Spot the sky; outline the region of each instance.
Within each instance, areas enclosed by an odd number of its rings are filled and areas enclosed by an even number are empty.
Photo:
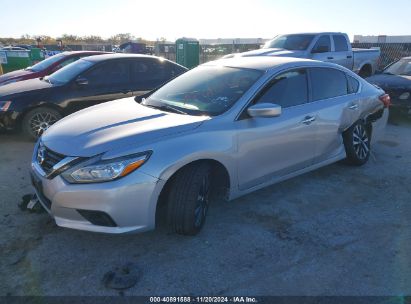
[[[118,33],[130,33],[134,36],[152,40],[162,37],[172,41],[180,37],[207,38],[270,38],[281,33],[327,31],[339,31],[348,33],[351,38],[354,34],[367,35],[411,35],[411,0],[290,0],[138,0],[0,0],[0,37],[19,37],[24,34],[57,37],[63,34],[73,34],[78,36],[97,35],[106,38]]]

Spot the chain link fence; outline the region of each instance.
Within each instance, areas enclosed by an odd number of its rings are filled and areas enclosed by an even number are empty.
[[[378,62],[378,69],[381,70],[389,64],[393,62],[398,60],[403,57],[411,56],[411,43],[353,43],[352,46],[354,48],[369,48],[374,47],[372,48],[378,47],[381,51],[381,55]]]

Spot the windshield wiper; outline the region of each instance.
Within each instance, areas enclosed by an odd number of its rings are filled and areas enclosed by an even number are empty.
[[[172,112],[180,114],[186,115],[189,114],[185,112],[169,105],[153,106],[155,105],[142,104],[145,106],[161,110],[168,112]]]

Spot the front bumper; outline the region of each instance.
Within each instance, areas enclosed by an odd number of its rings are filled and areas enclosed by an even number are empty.
[[[88,184],[69,184],[60,176],[49,179],[41,175],[35,162],[32,162],[31,174],[36,193],[42,205],[53,218],[58,226],[69,228],[96,232],[111,233],[141,232],[155,228],[155,216],[157,200],[165,182],[137,170],[126,177],[111,182]],[[113,221],[112,225],[93,224],[85,215],[92,213],[106,215]]]

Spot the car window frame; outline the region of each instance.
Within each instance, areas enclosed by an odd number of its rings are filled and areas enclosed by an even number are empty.
[[[131,83],[131,65],[129,64],[127,64],[127,59],[123,58],[115,58],[117,59],[112,59],[99,62],[98,62],[92,66],[88,69],[79,74],[75,77],[72,80],[73,84],[75,82],[77,78],[86,74],[87,73],[91,72],[91,71],[100,67],[105,64],[109,64],[114,62],[117,61],[121,61],[125,63],[127,67],[128,71],[128,82],[124,84],[126,84],[130,85]],[[96,86],[94,87],[97,88],[98,88],[102,86],[101,84]],[[84,77],[88,80],[88,79],[85,75]],[[115,84],[115,86],[119,85],[121,84]]]
[[[277,77],[282,74],[290,72],[297,70],[305,69],[307,74],[307,87],[308,99],[305,103],[284,108],[285,109],[291,109],[300,107],[305,106],[310,103],[311,99],[310,80],[308,73],[309,66],[303,66],[299,67],[293,67],[284,69],[279,71],[275,73],[260,86],[246,104],[238,113],[233,121],[237,121],[252,118],[248,115],[247,110],[250,106],[254,105],[256,100],[261,97],[261,94],[271,86],[271,82]]]
[[[334,67],[324,66],[313,66],[311,67],[307,67],[309,80],[310,99],[309,103],[312,103],[320,101],[328,100],[350,95],[356,93],[348,93],[348,80],[347,73],[344,71],[340,69]],[[346,94],[331,97],[315,100],[313,100],[313,83],[312,79],[311,70],[316,68],[319,69],[328,69],[337,71],[343,73],[346,80],[347,92]]]
[[[334,52],[349,52],[348,42],[346,37],[342,34],[333,34],[331,35],[332,37],[332,42],[334,46]],[[335,37],[342,37],[342,38],[344,41],[345,42],[344,45],[346,49],[347,50],[337,50],[336,46],[336,42]]]
[[[328,53],[332,52],[333,45],[333,41],[329,34],[323,34],[322,36],[321,34],[315,42],[311,50],[311,52],[314,52],[317,54],[321,54]],[[323,37],[327,37],[329,42],[329,50],[327,52],[316,53],[317,46],[317,45],[319,42]]]

